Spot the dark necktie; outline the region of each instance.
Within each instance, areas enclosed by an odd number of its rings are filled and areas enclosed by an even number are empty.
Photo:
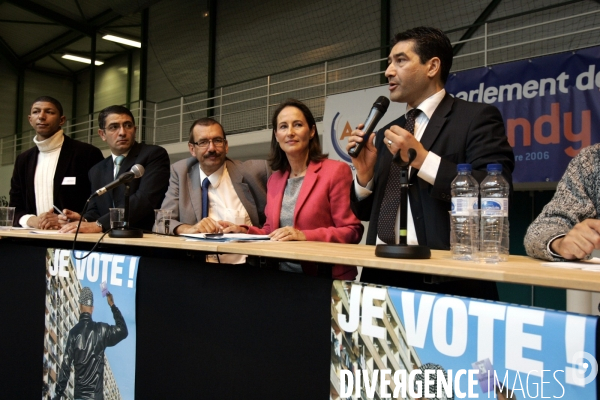
[[[210,184],[208,177],[207,177],[203,180],[202,185],[202,219],[207,218],[208,216],[208,205],[209,207],[208,198],[208,188]]]
[[[114,177],[115,181],[117,179],[119,175],[120,167],[125,157],[123,155],[119,155],[114,159],[115,169]]]
[[[390,169],[383,199],[379,215],[378,228],[378,237],[387,244],[394,244],[396,239],[395,230],[395,224],[401,199],[400,196],[400,181],[401,169],[396,163],[392,162]],[[415,120],[421,110],[417,109],[412,109],[407,113],[406,120],[404,129],[414,134]]]

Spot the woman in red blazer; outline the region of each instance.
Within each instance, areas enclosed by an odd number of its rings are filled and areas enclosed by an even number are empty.
[[[350,190],[353,178],[349,166],[343,162],[326,159],[327,155],[322,153],[315,120],[307,106],[298,100],[288,99],[275,110],[272,121],[273,131],[269,161],[273,173],[268,181],[267,187],[266,222],[262,228],[230,225],[223,232],[246,232],[254,234],[268,234],[272,240],[281,241],[302,240],[347,243],[359,243],[363,232],[363,226],[350,209]],[[332,278],[353,280],[357,273],[356,267],[337,265],[332,267]],[[318,275],[318,269],[316,263],[302,262],[302,270],[309,275]],[[294,181],[300,184],[294,195],[289,194],[295,190],[289,188],[286,195],[286,187]],[[280,218],[292,219],[292,225],[281,227]],[[293,206],[293,217],[291,208],[282,206],[284,203]]]

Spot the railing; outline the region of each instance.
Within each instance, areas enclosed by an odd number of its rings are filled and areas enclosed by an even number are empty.
[[[98,124],[97,120],[99,111],[92,114],[88,114],[67,120],[63,127],[65,134],[74,139],[84,142],[92,144],[102,150],[109,148],[101,139],[98,134]],[[35,146],[33,140],[35,133],[34,129],[29,129],[22,132],[20,138],[16,135],[2,138],[0,140],[0,165],[13,164],[17,155]],[[140,100],[132,103],[131,112],[144,126],[142,119],[143,104]],[[139,129],[137,135],[139,140],[141,129]]]
[[[228,134],[260,130],[270,128],[271,109],[288,97],[298,98],[307,104],[318,121],[323,117],[326,96],[341,93],[365,89],[381,85],[383,76],[382,63],[385,59],[379,58],[380,49],[373,49],[362,53],[248,81],[214,89],[210,98],[207,91],[159,102],[135,103],[132,113],[138,118],[138,141],[143,135],[147,143],[163,144],[187,141],[187,131],[192,121],[200,117],[211,116],[223,124]],[[463,44],[463,49],[460,55],[455,56],[452,72],[559,52],[569,51],[600,44],[600,23],[597,27],[595,18],[600,10],[596,10],[538,23],[505,28],[506,19],[495,22],[502,28],[490,33],[492,23],[481,25],[482,35],[463,41],[455,41],[452,45]],[[73,138],[93,144],[101,149],[108,148],[98,135],[97,117],[96,113],[75,118],[67,123],[64,131]],[[17,154],[32,147],[33,130],[26,130],[20,136],[0,138],[0,165],[13,164]],[[591,27],[570,30],[570,20],[592,17]],[[570,38],[586,35],[579,45],[572,45]],[[519,41],[506,39],[517,36],[517,32],[527,39]],[[544,34],[534,32],[536,28],[542,30]],[[564,43],[555,44],[562,38]],[[544,44],[554,42],[554,46]]]

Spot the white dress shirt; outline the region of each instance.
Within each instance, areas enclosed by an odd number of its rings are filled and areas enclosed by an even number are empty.
[[[252,222],[248,213],[239,198],[237,193],[234,188],[225,163],[220,168],[209,176],[204,173],[200,167],[200,183],[207,177],[211,183],[208,189],[209,208],[208,206],[208,217],[216,221],[221,220],[231,222],[237,225],[244,225],[251,226]],[[245,262],[247,256],[235,254],[220,254],[219,259],[222,263],[235,264],[240,264]],[[207,262],[218,262],[216,255],[207,255]]]
[[[225,164],[208,177],[200,168],[200,183],[207,177],[210,182],[208,193],[209,205],[208,216],[216,221],[221,220],[231,222],[237,225],[247,225],[251,227],[252,223],[248,213],[238,197],[238,195],[233,186],[232,182]]]
[[[415,120],[414,136],[419,142],[435,110],[442,100],[446,93],[445,88],[425,100],[415,108],[422,110]],[[430,150],[417,175],[418,177],[433,185],[441,162],[441,158]],[[417,245],[418,242],[410,205],[410,199],[409,197],[407,209],[407,244]],[[372,178],[365,187],[361,186],[355,178],[354,187],[356,196],[358,200],[362,200],[372,194],[373,182]],[[399,243],[400,206],[399,208],[395,224],[395,242]],[[382,244],[384,243],[378,236],[376,244]],[[407,108],[406,112],[411,110]]]

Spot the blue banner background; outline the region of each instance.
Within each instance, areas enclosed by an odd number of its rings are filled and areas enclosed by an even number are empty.
[[[114,347],[108,347],[104,350],[123,400],[135,398],[135,359],[137,330],[136,325],[136,297],[139,257],[135,256],[93,252],[85,260],[77,260],[72,256],[72,265],[77,269],[83,267],[85,271],[84,277],[80,281],[82,287],[88,286],[92,291],[94,296],[94,311],[92,317],[93,321],[104,322],[114,326],[115,322],[113,315],[106,298],[102,296],[100,284],[103,280],[102,276],[98,275],[96,280],[89,281],[90,270],[101,271],[109,266],[115,256],[119,261],[119,265],[122,269],[116,277],[121,280],[121,285],[111,285],[113,270],[107,272],[107,290],[114,295],[114,304],[119,308],[127,324],[128,336]],[[88,252],[82,251],[75,251],[75,255],[81,257]],[[107,257],[111,261],[105,262],[101,261],[103,257]]]
[[[567,360],[567,339],[565,332],[568,313],[501,303],[487,302],[465,298],[452,297],[463,302],[467,311],[471,302],[477,301],[483,308],[487,305],[497,305],[506,307],[505,320],[494,320],[493,337],[493,366],[501,383],[508,370],[508,389],[513,389],[518,399],[538,398],[561,398],[565,400],[596,399],[596,380],[583,387],[565,383],[565,372],[557,372],[556,377],[564,388],[564,392],[553,376],[553,372],[573,366]],[[506,346],[507,341],[506,334],[507,330],[519,329],[516,325],[511,325],[507,314],[510,307],[517,309],[527,309],[537,313],[543,313],[543,325],[539,326],[526,322],[523,326],[523,332],[541,337],[541,350],[523,347],[522,357],[543,363],[543,369],[552,371],[545,373],[543,397],[540,392],[541,377],[530,375],[527,385],[527,372],[518,372],[522,384],[520,388],[518,379],[515,386],[516,371],[506,368],[505,364],[507,351]],[[428,363],[440,364],[446,370],[474,369],[471,364],[479,360],[477,355],[478,343],[478,318],[472,315],[468,316],[466,331],[459,325],[458,334],[467,336],[466,352],[456,357],[445,355],[436,348],[433,339],[433,311],[429,319],[423,348],[413,346],[423,364]],[[438,301],[446,296],[389,287],[388,294],[402,323],[406,328],[406,316],[403,308],[402,293],[414,294],[414,316],[417,321],[420,302],[424,296],[434,296],[433,309]],[[597,317],[577,316],[585,319],[585,339],[581,346],[582,350],[594,356],[596,355],[596,331]],[[458,338],[452,336],[452,325],[457,323],[452,312],[447,312],[446,342],[451,343]],[[467,393],[467,380],[463,377],[460,388],[463,393]],[[477,385],[475,392],[481,398],[489,397]],[[532,341],[525,346],[536,347]],[[489,398],[497,398],[491,393]],[[535,396],[536,384],[538,392]]]
[[[600,141],[600,128],[597,116],[600,111],[600,46],[588,49],[480,68],[450,75],[445,89],[454,96],[468,100],[492,104],[499,108],[503,116],[508,137],[514,150],[516,160],[513,182],[554,182],[560,180],[569,162],[583,147]],[[508,96],[507,85],[515,85],[510,91],[512,97]],[[554,93],[550,93],[553,84],[555,88]],[[544,88],[543,96],[539,86]]]

